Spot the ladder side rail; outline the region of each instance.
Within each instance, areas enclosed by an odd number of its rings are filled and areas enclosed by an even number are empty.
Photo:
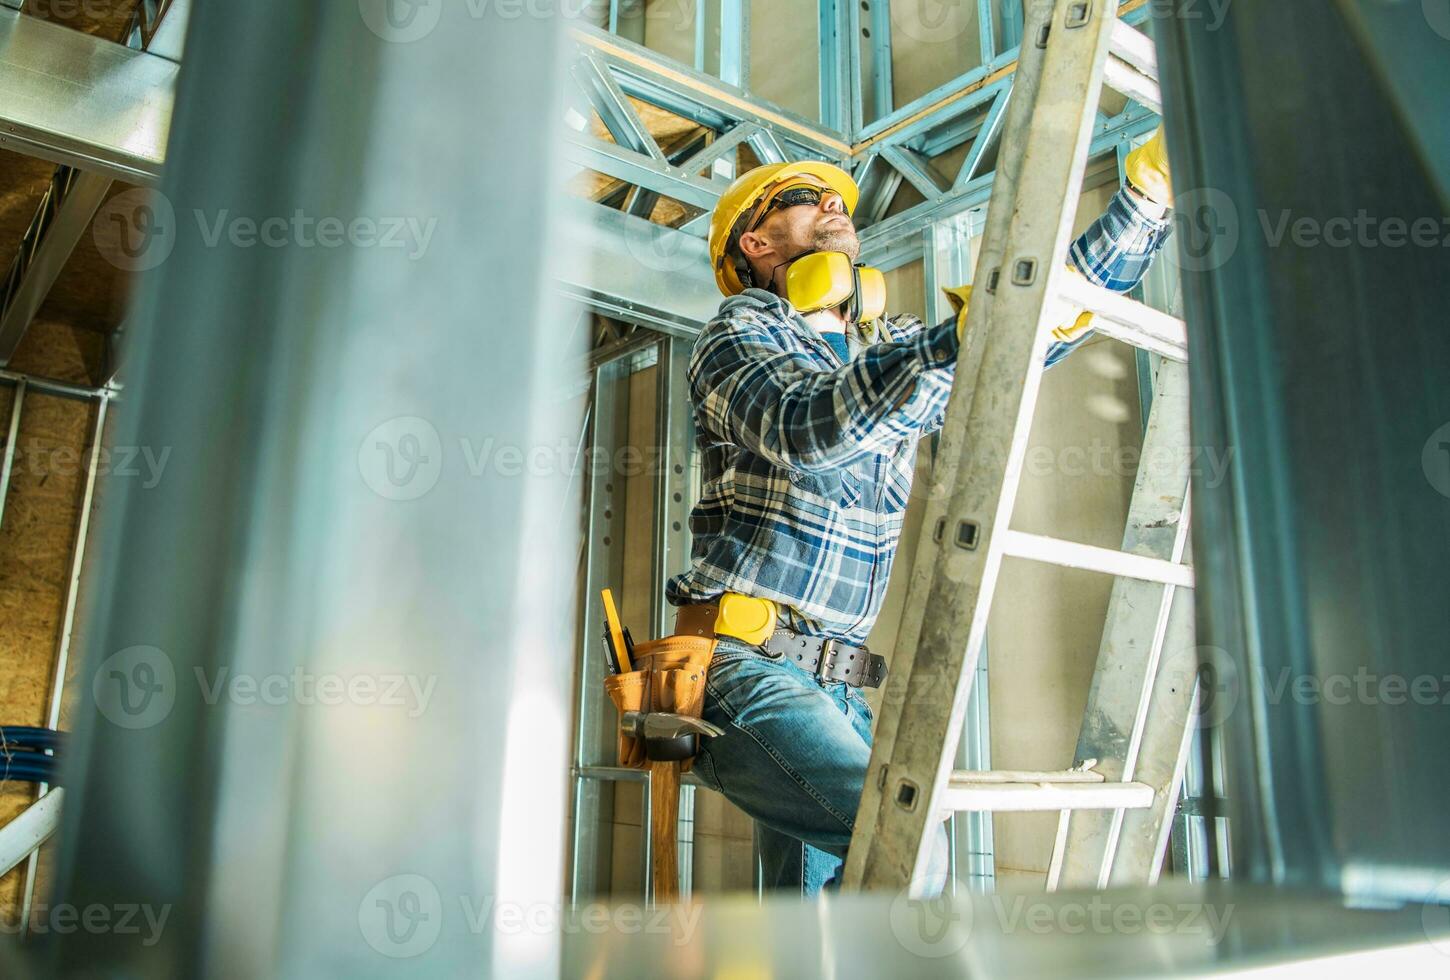
[[[883,778],[873,822],[856,827],[862,846],[848,857],[847,879],[866,887],[914,886],[926,869],[938,800],[951,773],[952,749],[965,712],[967,691],[981,646],[1002,551],[993,531],[1007,528],[1020,476],[1047,340],[1041,324],[1054,308],[1065,265],[1117,4],[1060,0],[1054,10],[1042,63],[1039,95],[1026,137],[1007,245],[965,428],[965,445],[972,448],[953,481],[947,524],[925,601],[916,653],[901,689],[911,709],[910,724],[875,751],[868,786]]]
[[[965,341],[958,358],[953,388],[935,456],[921,533],[913,561],[907,595],[892,656],[890,672],[873,739],[873,751],[843,874],[843,888],[853,891],[861,886],[862,862],[880,809],[880,778],[886,751],[895,739],[938,550],[930,529],[945,519],[948,491],[955,479],[966,431],[961,419],[967,414],[981,367],[985,336],[989,328],[994,295],[981,287],[974,290]],[[1012,216],[1025,139],[1038,94],[1044,50],[1031,43],[1023,46],[1012,86],[974,282],[985,288],[989,272],[1000,267]],[[1026,37],[1037,37],[1037,31],[1051,22],[1052,3],[1034,0],[1026,12]],[[956,738],[950,756],[955,754]]]

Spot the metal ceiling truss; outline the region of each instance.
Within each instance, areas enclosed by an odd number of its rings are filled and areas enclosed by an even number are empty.
[[[0,367],[8,365],[29,326],[72,253],[96,215],[112,185],[112,174],[60,163],[40,201],[4,281],[0,283]],[[180,31],[161,32],[167,13],[177,8],[184,11],[177,19],[183,27],[188,0],[142,0],[136,11],[127,46],[141,56],[154,41],[172,47],[179,55]],[[40,65],[53,44],[55,50],[76,50],[95,41],[74,42],[81,33],[52,25],[36,34],[24,32],[34,18],[0,10],[0,32],[8,32],[18,40],[41,38],[47,43],[43,50],[30,52]],[[19,52],[9,66],[25,67],[21,60],[26,52]]]
[[[622,181],[603,200],[632,218],[646,218],[662,195],[702,212],[684,221],[677,232],[698,241],[708,229],[709,212],[736,173],[735,151],[744,144],[763,162],[821,158],[851,169],[863,189],[857,215],[866,257],[888,268],[919,257],[927,240],[922,230],[984,203],[992,183],[988,166],[1012,89],[1021,7],[1013,0],[978,0],[983,64],[905,106],[890,108],[890,25],[881,3],[864,10],[853,0],[818,0],[821,123],[764,101],[743,89],[749,70],[749,0],[714,0],[697,26],[695,65],[669,60],[618,34],[585,24],[572,26],[574,100],[567,113],[566,152],[572,162]],[[136,183],[154,184],[159,175],[172,107],[186,0],[146,0],[133,34],[151,34],[153,52],[135,51],[15,12],[12,0],[0,0],[0,88],[21,95],[0,105],[0,146]],[[1092,151],[1104,153],[1156,126],[1157,94],[1148,77],[1153,45],[1135,30],[1123,29],[1116,38],[1109,71],[1133,101],[1118,117],[1100,119]],[[671,146],[663,146],[649,131],[631,99],[665,110],[702,128]],[[647,316],[676,330],[698,307],[694,293],[683,307],[651,294]],[[574,290],[621,317],[635,307],[633,300],[614,303],[595,281]],[[891,206],[906,183],[924,200],[894,214]],[[970,144],[954,174],[945,174],[936,159]],[[1145,0],[1128,0],[1125,20],[1139,23],[1150,14]],[[630,22],[618,1],[611,5],[610,25],[621,30]],[[871,30],[870,70],[862,74],[862,29]],[[862,105],[868,95],[880,118],[862,126]],[[610,138],[596,136],[590,121],[596,112]],[[583,219],[594,232],[608,224],[590,213]],[[76,99],[74,91],[96,91],[94,99]]]
[[[643,47],[592,27],[574,31],[579,51],[574,73],[584,104],[601,118],[613,142],[588,132],[588,114],[573,110],[568,138],[572,161],[625,182],[640,192],[617,189],[603,201],[647,218],[660,194],[706,212],[680,225],[687,234],[704,235],[709,212],[735,173],[733,151],[744,142],[764,163],[815,157],[848,167],[862,189],[855,218],[863,234],[863,253],[887,268],[921,256],[923,228],[984,203],[991,186],[990,162],[1012,90],[1021,26],[1021,6],[1012,0],[977,0],[983,64],[907,105],[893,109],[889,5],[880,2],[866,9],[845,0],[819,0],[822,126],[772,106],[715,77],[667,61]],[[1126,109],[1116,117],[1100,116],[1092,152],[1104,153],[1153,129],[1160,106],[1152,41],[1134,27],[1151,13],[1144,0],[1129,4],[1114,37],[1107,83],[1131,99]],[[697,123],[708,131],[703,145],[691,144],[692,152],[665,152],[651,137],[627,97],[633,97]],[[904,183],[922,197],[920,203],[889,214]],[[953,173],[943,175],[935,159],[959,150],[968,145]],[[878,119],[862,126],[863,102],[869,97]],[[869,37],[869,62],[863,66],[862,47],[855,39]],[[999,53],[998,42],[1014,46]]]

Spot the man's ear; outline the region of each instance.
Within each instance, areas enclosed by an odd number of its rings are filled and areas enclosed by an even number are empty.
[[[770,239],[755,231],[751,231],[743,234],[739,240],[739,247],[742,255],[748,260],[752,261],[760,259],[772,250],[773,244]]]

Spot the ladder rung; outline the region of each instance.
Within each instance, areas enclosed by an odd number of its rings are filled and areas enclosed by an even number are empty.
[[[1093,329],[1102,334],[1113,337],[1131,345],[1180,361],[1187,360],[1187,335],[1184,321],[1120,294],[1096,285],[1080,275],[1066,275],[1061,278],[1060,292],[1062,299],[1095,313]]]
[[[1002,553],[1008,556],[1187,588],[1194,588],[1194,574],[1191,566],[1115,550],[1010,529],[1002,534]]]
[[[1157,114],[1162,114],[1162,102],[1160,88],[1158,83],[1126,62],[1110,56],[1105,62],[1103,81],[1106,86],[1138,102]]]
[[[1155,44],[1152,39],[1134,27],[1119,19],[1113,25],[1109,43],[1109,52],[1156,83],[1159,78]]]
[[[983,783],[960,777],[970,774],[955,771],[949,779],[941,805],[945,810],[1007,812],[1048,811],[1080,809],[1139,809],[1151,806],[1155,791],[1148,784],[1136,782],[1121,783],[1056,781],[1011,783]]]
[[[961,783],[1029,783],[1054,782],[1103,783],[1105,778],[1100,773],[1090,770],[1076,769],[1053,771],[1005,770],[955,770],[952,779]]]

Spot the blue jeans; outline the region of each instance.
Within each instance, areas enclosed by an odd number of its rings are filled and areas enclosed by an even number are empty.
[[[839,886],[839,875],[850,840],[870,757],[872,712],[859,691],[842,682],[823,682],[788,660],[772,661],[757,647],[722,637],[708,669],[703,717],[725,730],[725,735],[703,739],[693,770],[707,786],[720,792],[754,819],[765,888],[794,891],[808,897]],[[947,872],[945,827],[940,827],[935,844],[930,878],[938,892]]]

